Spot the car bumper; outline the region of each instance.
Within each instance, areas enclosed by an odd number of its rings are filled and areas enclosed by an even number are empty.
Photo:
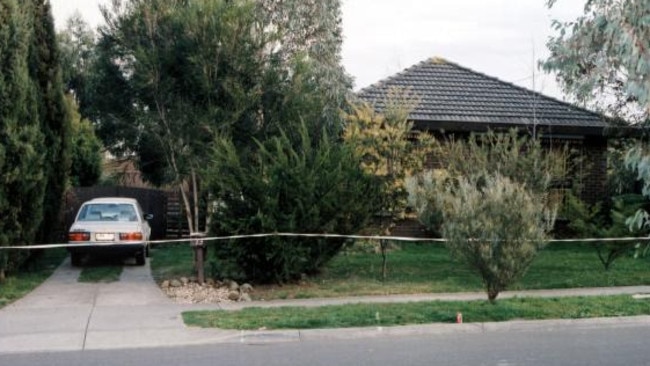
[[[80,253],[96,253],[100,252],[121,253],[134,253],[145,249],[147,242],[112,242],[108,243],[104,242],[77,242],[67,243],[71,245],[66,248],[69,252]]]

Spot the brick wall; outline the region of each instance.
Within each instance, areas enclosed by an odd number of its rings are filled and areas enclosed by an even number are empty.
[[[435,237],[433,233],[428,232],[425,228],[417,219],[411,218],[407,218],[396,223],[395,227],[392,228],[390,235],[395,236],[407,237],[418,238],[431,238]]]

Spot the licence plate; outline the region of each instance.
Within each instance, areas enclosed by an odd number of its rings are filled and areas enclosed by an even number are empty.
[[[114,241],[115,237],[115,234],[113,233],[96,233],[95,235],[95,239],[98,241]]]

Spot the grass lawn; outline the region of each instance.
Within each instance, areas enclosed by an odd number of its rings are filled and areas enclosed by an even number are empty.
[[[481,279],[461,263],[450,259],[448,251],[440,244],[407,243],[398,245],[388,256],[388,277],[385,282],[381,280],[381,255],[372,253],[344,252],[327,265],[320,274],[299,283],[276,286],[255,286],[253,299],[285,299],[369,295],[483,291]],[[556,243],[548,246],[540,253],[524,278],[512,286],[510,290],[639,285],[650,285],[650,258],[640,258],[624,257],[619,259],[606,272],[598,259],[595,249],[589,244],[576,244]],[[153,253],[152,268],[156,279],[160,281],[175,276],[192,276],[192,251],[186,246],[178,246],[160,247]],[[209,265],[205,274],[209,276]]]
[[[78,282],[87,283],[107,283],[119,281],[121,275],[123,270],[123,264],[124,258],[119,256],[94,256],[90,255],[84,263],[80,274],[78,278]]]
[[[151,258],[150,262],[152,270],[152,274],[155,280],[161,282],[166,279],[170,279],[176,277],[190,277],[195,274],[193,271],[193,252],[188,243],[176,244],[177,243],[163,246],[153,246],[151,249]],[[209,271],[206,271],[206,276],[209,276]]]
[[[558,299],[528,298],[502,299],[493,304],[486,301],[436,302],[414,302],[402,304],[359,304],[310,308],[298,307],[268,308],[248,308],[238,311],[196,311],[183,313],[183,319],[187,325],[207,328],[212,327],[224,329],[251,330],[262,329],[301,329],[407,325],[411,324],[454,323],[458,312],[463,313],[463,322],[485,322],[504,321],[516,319],[565,319],[643,315],[650,314],[650,300],[636,300],[629,296],[610,296],[606,297],[579,297]]]
[[[60,264],[67,255],[67,251],[63,249],[44,250],[43,256],[39,258],[29,266],[30,268],[18,273],[10,273],[5,282],[0,284],[0,308],[1,308],[22,297],[31,291],[47,279]]]
[[[107,283],[119,281],[123,268],[122,264],[104,264],[90,264],[85,266],[82,270],[78,278],[78,282],[89,283]]]

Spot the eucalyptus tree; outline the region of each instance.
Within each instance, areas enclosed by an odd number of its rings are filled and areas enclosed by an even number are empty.
[[[294,95],[289,101],[296,102],[301,100],[311,102],[310,108],[283,108],[278,110],[277,117],[281,119],[290,119],[299,115],[307,120],[305,113],[312,112],[311,119],[319,121],[338,133],[341,129],[340,108],[344,106],[352,85],[352,80],[343,68],[341,52],[343,38],[340,0],[288,0],[284,1],[266,0],[256,0],[261,19],[266,28],[273,30],[274,58],[279,60],[283,70],[293,70],[291,79],[293,83],[303,83],[299,91],[303,95]],[[283,110],[294,115],[285,116]],[[314,132],[321,130],[319,125]]]
[[[575,20],[567,23],[554,22],[554,28],[560,33],[549,40],[548,45],[552,55],[541,65],[548,71],[554,71],[567,92],[583,101],[606,105],[603,109],[613,115],[626,117],[647,124],[650,120],[650,1],[646,0],[586,0],[584,13]],[[626,166],[638,172],[638,178],[644,181],[643,195],[650,196],[650,150],[646,143],[639,143],[628,151],[626,158]],[[630,223],[639,226],[647,222],[648,214],[640,210]],[[547,0],[547,5],[552,8],[557,0]]]
[[[584,7],[584,13],[575,20],[565,23],[554,21],[553,26],[559,34],[550,38],[547,45],[552,55],[541,64],[545,70],[555,72],[565,91],[583,101],[606,105],[604,109],[613,114],[621,114],[622,108],[627,107],[643,120],[650,116],[650,24],[649,16],[650,4],[647,0],[587,0]],[[547,0],[547,5],[552,8],[558,0]]]

